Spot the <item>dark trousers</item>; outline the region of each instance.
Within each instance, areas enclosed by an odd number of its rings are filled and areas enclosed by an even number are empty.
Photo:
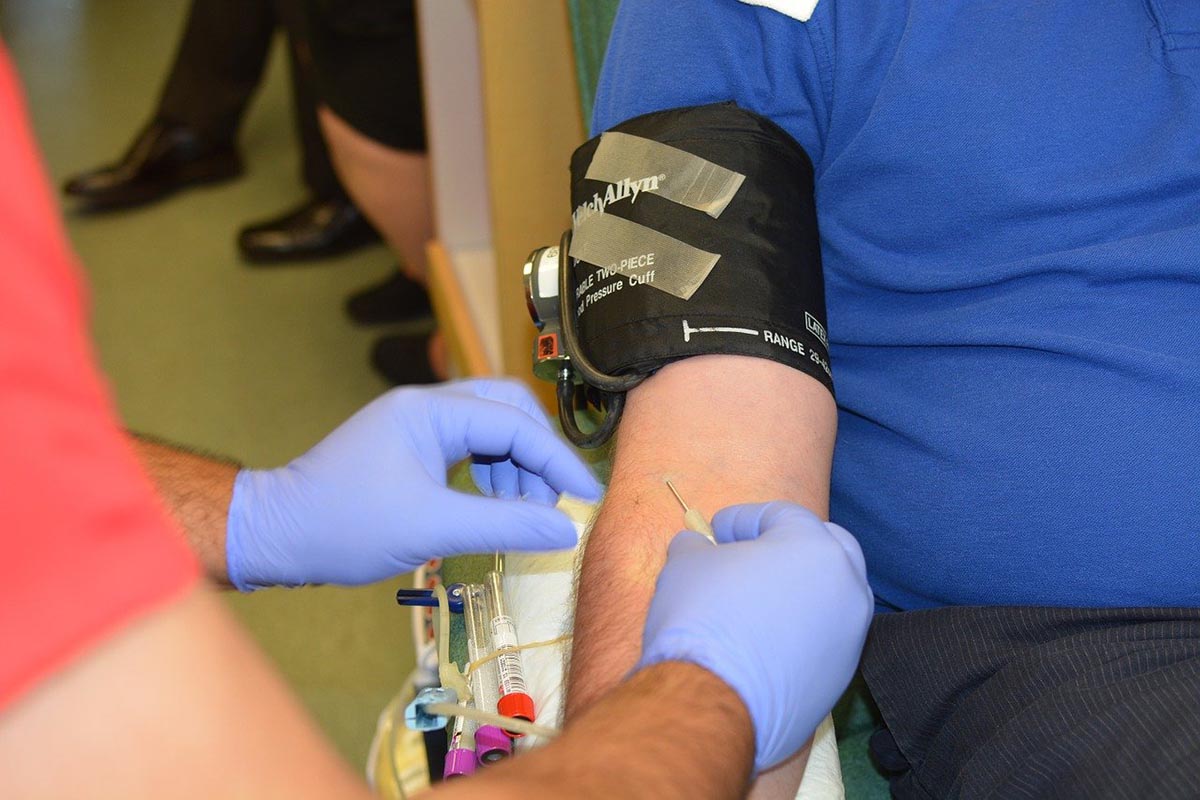
[[[158,113],[164,118],[193,126],[215,141],[230,141],[235,137],[248,104],[261,80],[275,30],[282,27],[287,33],[296,126],[302,147],[302,174],[305,183],[316,197],[327,198],[343,195],[317,122],[312,60],[308,49],[307,18],[303,0],[193,0],[173,65],[160,98]]]
[[[894,798],[1087,798],[1171,799],[1200,797],[1200,609],[1103,609],[960,607],[877,616],[864,652],[863,673],[887,726],[872,738],[871,749],[877,764],[889,772]]]

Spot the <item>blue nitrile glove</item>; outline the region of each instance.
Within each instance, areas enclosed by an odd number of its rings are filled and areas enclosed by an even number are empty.
[[[576,545],[576,535],[570,519],[552,507],[560,491],[595,500],[601,489],[589,469],[551,429],[534,396],[519,383],[500,380],[476,380],[430,387],[393,389],[366,406],[308,452],[279,470],[243,470],[237,475],[229,515],[226,550],[230,581],[242,591],[274,585],[292,586],[308,583],[365,584],[411,570],[431,558],[474,552],[560,549]],[[494,497],[473,496],[446,488],[447,467],[469,456],[473,457],[472,475],[481,491]]]
[[[873,612],[873,595],[867,583],[863,556],[855,539],[839,525],[824,522],[804,508],[787,502],[732,506],[717,513],[712,524],[719,546],[713,546],[704,536],[685,530],[672,541],[647,619],[639,668],[666,661],[685,661],[701,665],[729,684],[747,705],[756,733],[755,771],[765,770],[790,756],[804,744],[847,687],[855,671]]]

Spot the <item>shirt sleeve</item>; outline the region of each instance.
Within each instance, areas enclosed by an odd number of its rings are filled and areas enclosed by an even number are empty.
[[[653,111],[733,100],[744,108],[774,120],[800,143],[816,166],[821,160],[832,92],[828,16],[822,3],[808,22],[801,22],[778,12],[730,0],[623,0],[616,16],[600,78],[592,121],[594,135],[630,118]]]
[[[88,339],[82,288],[32,139],[12,67],[0,45],[0,255],[0,710],[81,653],[135,618],[180,595],[198,580],[198,566],[153,490],[118,423],[105,386],[98,373]]]

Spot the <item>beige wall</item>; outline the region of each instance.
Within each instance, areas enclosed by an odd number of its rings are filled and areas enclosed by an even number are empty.
[[[502,364],[506,373],[529,379],[533,328],[526,310],[520,271],[529,252],[537,246],[555,243],[569,223],[569,157],[584,137],[566,6],[559,0],[479,0],[478,8],[493,240],[496,258],[502,339]]]

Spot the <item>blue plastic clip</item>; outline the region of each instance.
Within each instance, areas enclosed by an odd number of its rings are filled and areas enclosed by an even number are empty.
[[[405,708],[405,723],[408,728],[417,731],[430,731],[445,728],[449,721],[448,716],[432,715],[425,712],[425,706],[434,703],[457,704],[457,693],[452,689],[440,687],[428,687],[421,690],[414,700]]]
[[[406,606],[437,607],[438,602],[432,590],[426,589],[411,589],[403,588],[396,591],[396,600],[399,605]],[[449,604],[449,608],[452,613],[463,613],[464,601],[464,584],[460,583],[446,585]]]

